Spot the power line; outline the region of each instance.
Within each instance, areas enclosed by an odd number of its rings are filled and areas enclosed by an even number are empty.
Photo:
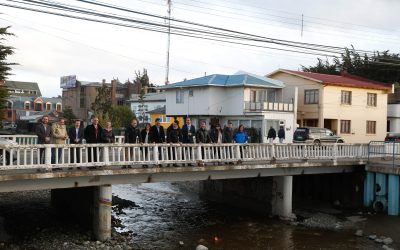
[[[245,36],[240,36],[223,33],[210,32],[201,30],[200,34],[196,29],[177,26],[173,26],[175,30],[172,34],[217,41],[238,44],[243,45],[287,51],[292,52],[326,56],[331,57],[335,55],[311,53],[307,51],[323,51],[333,53],[339,53],[334,51],[318,49],[318,46],[323,46],[333,48],[341,48],[337,47],[323,45],[302,43],[291,41],[269,38],[265,38],[273,41],[266,41],[262,39],[256,39],[250,36],[261,37],[255,35],[224,29],[229,32],[243,34]],[[153,31],[165,33],[165,30],[161,29],[165,27],[165,25],[148,21],[142,21],[126,18],[90,11],[86,11],[79,9],[67,7],[60,5],[48,4],[48,2],[30,1],[24,1],[34,5],[40,4],[46,7],[61,10],[97,16],[99,17],[139,23],[141,26],[128,25],[124,24],[101,20],[75,16],[29,8],[25,7],[6,4],[2,4],[0,5],[16,8],[61,16],[85,20],[105,23]],[[269,42],[277,45],[293,47],[303,49],[299,51],[278,48],[274,48],[252,44],[248,44],[240,42],[234,42],[225,39],[234,39],[245,40],[253,42]],[[393,64],[381,62],[373,62],[373,63],[398,66],[397,64]],[[204,32],[209,36],[217,37],[216,38],[204,37]],[[304,44],[308,46],[300,46],[296,44]],[[216,29],[221,29],[217,27],[207,26]],[[284,41],[288,43],[275,42],[277,41]],[[21,2],[9,0],[9,1],[19,3]],[[149,28],[149,26],[155,26],[156,28],[153,27]]]

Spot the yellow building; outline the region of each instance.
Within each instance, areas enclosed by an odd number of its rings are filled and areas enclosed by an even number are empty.
[[[345,142],[352,143],[365,143],[374,140],[384,140],[386,134],[387,108],[387,102],[388,94],[393,90],[391,85],[378,82],[345,73],[341,75],[331,75],[280,69],[271,73],[267,76],[284,82],[288,93],[294,92],[297,87],[298,96],[297,125],[304,126],[324,127],[330,129],[345,139]]]
[[[162,119],[161,120],[161,124],[165,129],[169,127],[173,122],[175,119],[179,121],[179,127],[181,128],[184,123],[184,121],[182,117],[167,117],[166,114],[166,110],[165,106],[161,108],[146,112],[151,115],[151,125],[155,125],[155,120],[158,118]]]

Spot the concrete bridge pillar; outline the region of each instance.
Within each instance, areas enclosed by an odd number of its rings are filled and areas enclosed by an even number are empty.
[[[293,180],[293,176],[277,176],[273,178],[273,191],[271,204],[272,206],[272,214],[280,217],[284,219],[289,219],[293,217],[292,210],[292,202]]]
[[[105,186],[81,187],[76,188],[56,189],[51,190],[51,199],[53,207],[57,208],[67,215],[76,218],[84,227],[91,228],[93,237],[95,240],[104,241],[111,238],[111,217],[112,189],[111,185],[103,185]]]
[[[93,235],[95,239],[100,241],[104,241],[111,238],[111,216],[112,194],[112,189],[111,185],[106,185],[102,186],[94,187],[94,199],[93,222]]]

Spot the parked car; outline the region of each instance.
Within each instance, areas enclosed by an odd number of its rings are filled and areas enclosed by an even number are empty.
[[[325,128],[311,127],[300,127],[295,130],[293,138],[293,142],[296,143],[314,143],[318,144],[326,142],[331,143],[344,143],[344,139],[343,138],[339,136],[334,134],[331,130]]]
[[[6,150],[0,149],[0,165],[4,164],[3,163],[4,155],[6,158],[6,165],[9,165],[10,163],[10,154],[9,150]],[[0,138],[0,145],[17,145],[19,144],[11,140],[3,138]],[[14,161],[14,157],[13,155],[13,159]]]
[[[385,141],[387,142],[400,142],[400,133],[392,133],[390,132],[386,134]]]

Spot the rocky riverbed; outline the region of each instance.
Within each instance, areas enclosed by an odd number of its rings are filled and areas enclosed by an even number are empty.
[[[132,241],[132,232],[128,231],[120,233],[114,229],[124,227],[114,215],[112,221],[113,226],[112,239],[105,242],[93,241],[89,229],[83,228],[79,223],[68,218],[51,208],[50,203],[50,191],[45,190],[43,191],[31,191],[0,194],[0,249],[27,249],[31,250],[78,249],[113,249],[117,250],[128,249],[139,249]],[[134,205],[134,203],[120,199],[115,196],[114,201],[116,205],[114,208],[117,212],[121,210]]]
[[[400,249],[400,218],[374,214],[366,211],[358,212],[351,211],[347,212],[340,208],[334,210],[330,204],[321,207],[317,204],[294,205],[297,219],[287,222],[265,216],[252,214],[244,210],[235,210],[229,207],[204,202],[197,197],[197,191],[178,185],[166,183],[162,184],[122,185],[112,187],[117,196],[113,196],[113,226],[112,239],[106,242],[93,241],[89,229],[83,227],[77,222],[50,207],[50,191],[34,191],[10,193],[0,193],[0,249],[27,249],[31,250],[70,249],[193,249],[201,243],[210,249],[388,249]]]

